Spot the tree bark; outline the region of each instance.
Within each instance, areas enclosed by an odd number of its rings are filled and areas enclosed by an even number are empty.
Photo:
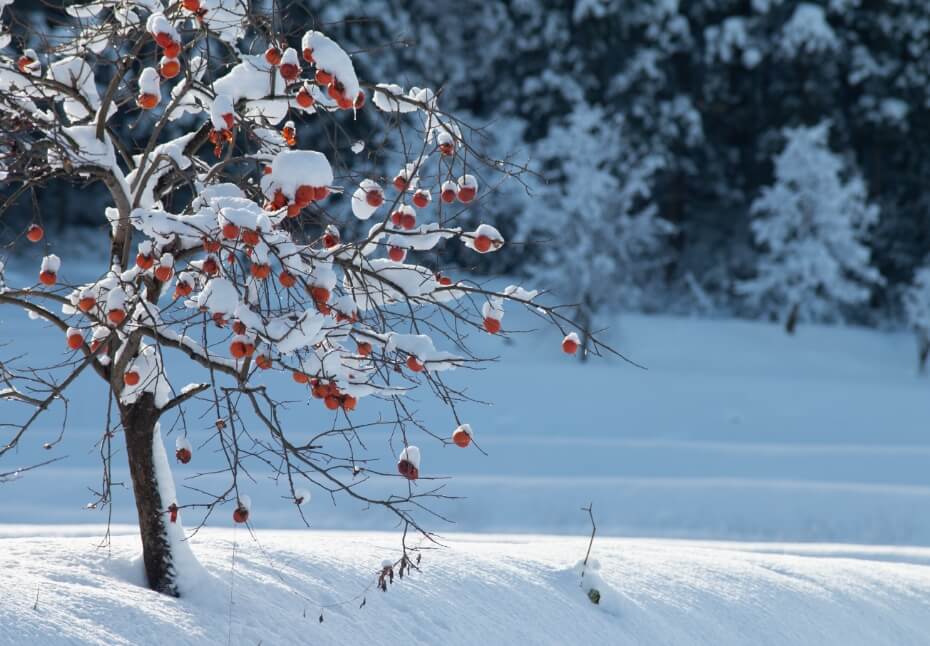
[[[918,332],[918,374],[922,375],[926,373],[926,365],[928,357],[930,354],[930,340],[926,333],[921,331],[922,332]]]
[[[792,335],[794,334],[798,320],[799,312],[799,305],[793,305],[786,320],[785,325],[785,330],[787,334]]]
[[[161,498],[153,456],[153,444],[155,428],[160,412],[151,393],[144,393],[134,404],[121,405],[120,410],[126,441],[129,467],[137,510],[143,551],[143,559],[149,587],[155,591],[173,596],[179,596],[173,557],[165,526],[166,517],[165,508]]]

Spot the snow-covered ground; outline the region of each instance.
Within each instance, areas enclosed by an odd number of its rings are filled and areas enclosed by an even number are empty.
[[[525,535],[452,535],[443,550],[424,552],[420,571],[395,582],[385,594],[369,587],[383,559],[399,557],[397,537],[391,534],[263,530],[255,543],[244,530],[207,530],[196,539],[195,551],[206,568],[181,601],[144,590],[135,537],[116,535],[111,551],[95,548],[96,533],[71,531],[71,537],[52,537],[47,527],[20,528],[0,540],[0,644],[281,644],[565,644],[852,645],[923,645],[930,633],[930,549],[750,544],[641,539],[597,539],[592,554],[601,567],[594,572],[602,602],[596,606],[586,598],[575,566],[584,554],[587,539]]]

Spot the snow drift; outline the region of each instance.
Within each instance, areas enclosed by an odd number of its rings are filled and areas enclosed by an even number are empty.
[[[193,548],[208,572],[180,601],[145,590],[135,535],[116,536],[111,551],[92,548],[100,536],[93,531],[66,538],[49,536],[48,529],[21,527],[0,541],[0,596],[0,644],[319,644],[474,644],[476,636],[490,644],[583,644],[842,645],[925,644],[930,628],[930,549],[904,549],[597,539],[592,555],[599,563],[600,605],[593,605],[582,590],[576,566],[586,547],[587,538],[458,535],[450,538],[447,549],[424,552],[420,571],[394,582],[384,594],[371,585],[383,559],[400,556],[396,535],[273,531],[257,533],[257,543],[243,530],[207,530]]]

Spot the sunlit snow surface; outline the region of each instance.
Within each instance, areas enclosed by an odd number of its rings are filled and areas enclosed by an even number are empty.
[[[111,551],[93,548],[98,536],[92,531],[52,538],[50,528],[19,527],[0,540],[0,644],[324,644],[475,644],[478,637],[485,644],[583,644],[842,645],[925,644],[930,625],[930,550],[834,546],[770,545],[634,539],[600,539],[594,545],[601,604],[595,607],[584,594],[575,567],[584,554],[587,539],[532,536],[454,535],[447,542],[447,549],[424,552],[420,572],[395,580],[386,593],[369,588],[383,559],[399,557],[396,536],[389,534],[262,531],[254,543],[245,530],[208,530],[196,538],[194,549],[207,571],[181,601],[144,590],[136,536],[117,534]]]

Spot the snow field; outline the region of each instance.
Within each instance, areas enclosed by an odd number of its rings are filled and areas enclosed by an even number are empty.
[[[515,335],[511,344],[503,340],[510,331],[536,329],[540,322],[508,305],[501,335],[474,333],[478,352],[503,359],[467,376],[471,396],[494,405],[464,405],[461,421],[472,425],[476,443],[488,456],[416,434],[410,440],[422,450],[419,487],[446,484],[445,493],[463,497],[436,506],[457,524],[433,524],[435,531],[584,533],[587,519],[577,509],[592,501],[604,534],[729,539],[930,545],[930,497],[927,380],[915,375],[916,351],[911,334],[804,325],[789,339],[776,324],[629,315],[610,321],[609,342],[648,368],[644,371],[616,361],[593,360],[583,366],[560,351],[561,336],[552,331]],[[60,456],[67,458],[0,487],[0,500],[7,522],[100,523],[105,513],[84,508],[100,478],[98,442],[105,412],[97,380],[83,377],[75,384],[64,441],[48,452],[41,445],[58,437],[61,410],[53,411],[16,453],[5,457],[2,471]],[[303,509],[314,529],[393,529],[395,519],[340,498],[336,504],[312,486],[313,501]],[[3,331],[48,364],[59,360],[67,348],[63,335],[9,308],[0,312]],[[246,492],[253,499],[252,522],[259,527],[303,527],[298,513],[260,467]],[[194,424],[188,437],[194,454],[190,465],[171,464],[182,504],[197,500],[188,487],[221,488],[226,480],[190,477],[221,464],[221,458],[201,446],[208,431]],[[260,380],[294,402],[285,413],[284,423],[313,432],[334,423],[328,414],[306,405],[288,375],[265,375]],[[387,429],[363,431],[381,470],[393,473],[401,447]],[[457,424],[424,393],[413,392],[406,398],[431,429],[451,435]],[[203,377],[169,352],[169,374],[176,389]],[[115,488],[114,521],[132,524],[136,513],[128,489]],[[372,492],[406,491],[407,482],[396,476],[371,483]],[[367,397],[353,418],[363,424],[378,416],[378,400]],[[127,480],[121,439],[117,437],[113,480]],[[167,447],[174,444],[179,433],[168,420],[162,425]],[[210,520],[212,526],[230,526],[231,506]],[[41,256],[10,264],[34,270]],[[61,270],[66,273],[81,270],[77,260]],[[201,409],[190,404],[195,419]]]
[[[258,531],[256,543],[245,530],[207,530],[195,539],[194,550],[207,572],[182,600],[172,599],[143,589],[137,536],[116,534],[111,551],[92,547],[99,539],[99,526],[79,536],[55,537],[45,528],[18,527],[0,542],[0,566],[6,574],[0,581],[0,644],[253,644],[342,643],[473,644],[478,636],[487,643],[714,644],[797,644],[894,645],[925,644],[930,612],[925,600],[930,591],[930,550],[744,544],[597,538],[592,555],[600,565],[585,577],[598,579],[602,603],[593,605],[579,585],[577,566],[587,545],[586,537],[498,536],[450,535],[446,550],[424,551],[420,571],[393,583],[386,593],[364,588],[372,582],[383,558],[398,557],[398,540],[394,534]]]

